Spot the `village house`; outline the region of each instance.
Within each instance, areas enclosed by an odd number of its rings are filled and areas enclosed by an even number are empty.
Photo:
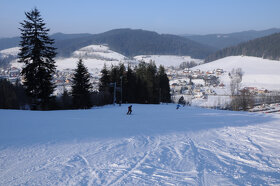
[[[216,75],[220,75],[224,73],[223,69],[216,69]]]
[[[20,75],[20,69],[13,67],[9,70],[9,77],[19,77]]]
[[[263,89],[258,89],[257,92],[259,94],[264,94],[270,92],[266,89],[262,88]]]
[[[205,73],[208,75],[213,75],[214,73],[214,71],[213,70],[209,70]]]

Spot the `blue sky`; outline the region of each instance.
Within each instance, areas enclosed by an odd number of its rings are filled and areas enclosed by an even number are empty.
[[[249,30],[260,30],[275,27],[280,28],[280,0],[43,0],[0,0],[0,37],[9,37],[19,35],[19,22],[22,22],[25,18],[24,12],[29,11],[33,8],[37,7],[52,33],[58,32],[69,33],[99,33],[117,28],[125,28],[142,29],[154,31],[161,33],[182,34],[199,34],[226,33]]]

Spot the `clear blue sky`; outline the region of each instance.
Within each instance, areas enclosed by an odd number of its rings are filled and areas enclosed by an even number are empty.
[[[125,28],[142,29],[154,31],[161,33],[182,34],[197,34],[226,33],[249,30],[260,30],[275,27],[280,28],[280,0],[0,0],[0,37],[9,37],[19,35],[19,22],[22,22],[25,18],[24,12],[29,11],[33,8],[37,7],[52,33],[58,32],[69,33],[99,33],[117,28]]]

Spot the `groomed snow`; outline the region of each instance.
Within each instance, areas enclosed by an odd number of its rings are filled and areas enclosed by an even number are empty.
[[[264,88],[271,90],[280,90],[280,61],[271,60],[254,57],[244,56],[229,56],[231,57],[226,57],[212,62],[200,65],[193,68],[194,69],[199,69],[205,71],[212,70],[220,68],[228,72],[225,75],[221,77],[222,82],[227,85],[229,85],[230,80],[228,77],[228,73],[234,68],[241,68],[244,73],[242,80],[242,85],[251,87]]]
[[[0,110],[1,119],[0,126],[0,185],[137,185],[280,185],[280,158],[279,154],[280,144],[280,116],[272,114],[261,114],[242,112],[219,111],[192,107],[182,107],[177,111],[174,104],[164,105],[142,105],[134,104],[132,115],[126,116],[127,105],[99,107],[87,110],[51,111],[35,111]]]

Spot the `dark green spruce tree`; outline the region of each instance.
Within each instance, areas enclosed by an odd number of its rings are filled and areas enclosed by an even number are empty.
[[[127,70],[124,77],[123,84],[123,97],[124,103],[126,102],[131,103],[136,102],[136,97],[137,91],[136,93],[137,88],[136,81],[136,75],[134,71],[132,70],[130,66],[128,66]]]
[[[102,70],[101,69],[101,74],[102,74],[100,79],[99,86],[99,91],[98,96],[99,94],[98,100],[99,104],[103,105],[106,104],[110,104],[112,99],[112,94],[110,92],[110,88],[109,86],[111,77],[110,76],[110,71],[107,67],[105,63],[104,66]]]
[[[92,107],[90,96],[92,86],[90,83],[90,74],[89,74],[87,69],[84,65],[82,61],[82,59],[81,58],[78,62],[77,67],[75,70],[73,81],[72,90],[73,104],[74,108],[83,109],[87,109],[91,107]]]
[[[36,8],[28,12],[25,13],[26,19],[21,24],[20,32],[21,30],[20,53],[18,54],[19,58],[19,62],[24,63],[24,66],[21,73],[25,80],[23,84],[26,90],[28,97],[29,95],[32,99],[33,104],[35,104],[36,108],[43,109],[48,109],[48,106],[50,99],[55,87],[53,81],[52,83],[52,78],[55,71],[55,63],[54,59],[56,55],[55,49],[53,46],[54,40],[50,39],[48,35],[49,29],[46,28],[44,21],[41,16],[39,11]]]
[[[158,72],[158,80],[160,92],[158,93],[160,93],[159,98],[160,98],[160,102],[168,103],[171,102],[170,88],[169,81],[169,80],[166,73],[165,72],[165,68],[162,66],[160,66]]]
[[[104,64],[104,66],[102,70],[101,71],[101,75],[102,73],[100,80],[99,87],[99,91],[101,92],[105,92],[109,90],[108,88],[109,86],[110,81],[110,77],[109,73],[110,73],[108,69],[107,68],[106,64]]]

